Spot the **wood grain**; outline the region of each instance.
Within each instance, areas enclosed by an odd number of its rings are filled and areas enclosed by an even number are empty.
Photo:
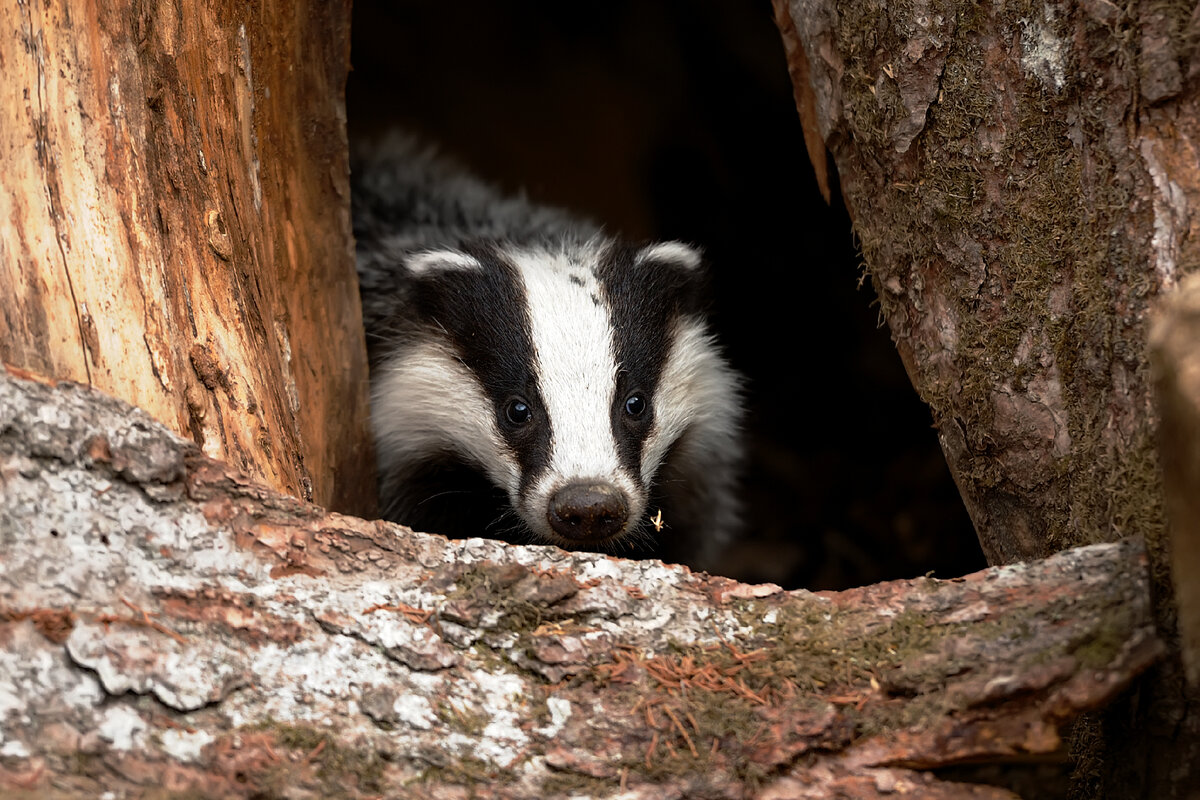
[[[348,66],[349,3],[34,2],[0,8],[0,116],[0,286],[0,359],[15,365],[88,384],[136,404],[216,457],[281,490],[337,509],[367,513],[373,508],[373,473],[366,422],[367,379],[348,211],[348,170],[342,91]]]

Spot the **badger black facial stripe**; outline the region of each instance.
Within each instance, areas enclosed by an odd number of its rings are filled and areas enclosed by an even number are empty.
[[[683,268],[673,260],[657,260],[654,256],[663,254],[655,247],[638,249],[613,246],[606,254],[598,271],[607,305],[611,310],[613,328],[615,332],[615,353],[620,376],[617,388],[619,396],[613,396],[610,424],[621,452],[621,461],[626,468],[639,474],[644,474],[642,454],[645,434],[652,428],[649,423],[635,436],[622,418],[622,406],[626,395],[633,390],[643,392],[650,406],[651,423],[661,412],[657,391],[661,375],[671,347],[674,320],[694,305],[691,288],[697,283],[693,268]],[[670,243],[666,252],[676,258],[684,245]]]
[[[512,398],[519,397],[533,408],[536,424],[530,430],[499,429],[519,464],[523,482],[544,468],[545,456],[552,431],[551,417],[540,411],[542,404],[537,381],[531,325],[520,277],[515,267],[484,246],[464,253],[464,260],[469,258],[477,266],[467,269],[445,269],[428,272],[417,281],[414,291],[417,306],[431,327],[430,334],[448,339],[462,363],[474,374],[492,403],[486,413],[493,418],[502,413]],[[458,400],[452,395],[442,397],[443,402],[454,404]]]

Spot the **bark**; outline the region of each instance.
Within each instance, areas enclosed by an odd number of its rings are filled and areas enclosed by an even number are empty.
[[[837,5],[819,0],[776,0],[807,136],[823,141],[833,160],[880,306],[914,385],[930,406],[946,456],[991,563],[1005,563],[1137,532],[1158,539],[1164,524],[1145,344],[1149,309],[1154,298],[1200,262],[1200,180],[1196,23],[1189,4],[1135,3],[1127,7],[1084,0],[1060,5],[907,3],[882,5],[872,0]]]
[[[881,309],[914,386],[930,407],[944,453],[988,559],[994,564],[1047,555],[1071,546],[1142,534],[1149,549],[1159,631],[1172,643],[1172,656],[1122,712],[1110,716],[1099,729],[1081,727],[1080,758],[1090,776],[1076,789],[1080,796],[1186,797],[1200,779],[1200,696],[1183,685],[1178,654],[1155,411],[1146,342],[1155,300],[1200,266],[1200,80],[1200,20],[1191,3],[976,3],[774,0],[807,138],[822,141],[831,157]]]
[[[216,456],[281,490],[339,509],[368,513],[374,505],[367,430],[366,369],[348,212],[348,162],[342,94],[348,67],[349,2],[165,2],[47,3],[34,0],[0,8],[0,117],[0,360],[47,375],[87,383],[134,403]]]
[[[954,763],[1000,761],[1060,751],[1059,731],[1081,711],[1107,703],[1162,652],[1151,617],[1144,552],[1137,540],[1075,549],[1041,562],[1004,567],[949,581],[918,579],[823,595],[742,584],[672,566],[482,540],[452,541],[325,511],[251,482],[126,404],[75,384],[31,381],[0,371],[0,775],[5,797],[156,796],[189,791],[202,796],[611,797],[884,797],[1013,798],[1006,789],[941,780],[931,770]]]

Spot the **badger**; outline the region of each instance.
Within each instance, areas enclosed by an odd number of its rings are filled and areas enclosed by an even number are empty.
[[[741,380],[719,350],[705,320],[704,265],[696,247],[673,241],[634,245],[607,235],[593,223],[497,190],[411,136],[395,135],[358,151],[352,163],[352,209],[358,271],[371,374],[371,422],[378,460],[383,518],[454,538],[485,535],[514,542],[552,544],[571,549],[647,554],[709,568],[737,530],[742,406]]]

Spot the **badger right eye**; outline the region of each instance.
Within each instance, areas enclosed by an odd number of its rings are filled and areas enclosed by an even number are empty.
[[[625,400],[624,409],[627,415],[632,418],[636,418],[641,417],[646,410],[648,405],[643,395],[639,393],[633,393]]]
[[[508,422],[515,426],[521,426],[526,424],[531,421],[533,415],[531,410],[527,403],[519,398],[514,398],[507,403],[505,410],[505,416]]]

